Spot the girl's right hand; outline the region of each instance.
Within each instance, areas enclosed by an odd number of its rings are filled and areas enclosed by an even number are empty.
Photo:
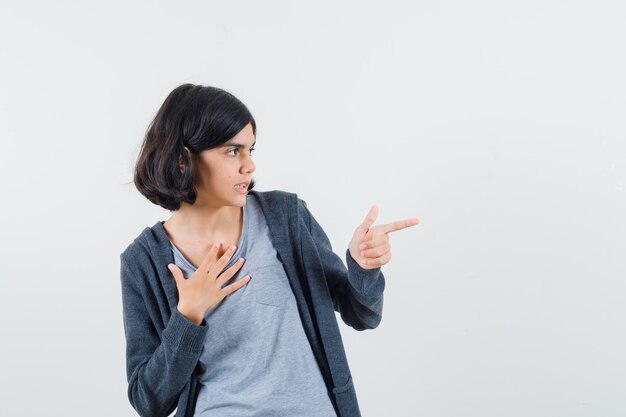
[[[221,243],[215,243],[211,248],[201,264],[190,278],[185,279],[181,270],[174,264],[168,264],[168,268],[173,274],[179,294],[179,301],[176,308],[187,319],[197,325],[201,324],[205,314],[209,309],[217,304],[227,296],[247,284],[250,278],[249,274],[222,289],[222,285],[236,274],[243,264],[244,258],[238,259],[233,265],[218,276],[231,258],[235,250],[235,245],[228,248],[221,258],[216,260]]]

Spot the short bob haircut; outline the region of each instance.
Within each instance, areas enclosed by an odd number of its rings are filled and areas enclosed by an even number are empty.
[[[256,137],[256,122],[247,107],[229,92],[215,87],[190,84],[183,84],[173,90],[168,96],[149,125],[137,161],[134,174],[134,183],[139,192],[153,203],[171,211],[178,210],[183,202],[193,204],[196,199],[196,193],[193,183],[193,167],[185,147],[195,154],[205,150],[215,148],[231,139],[250,122]],[[253,190],[255,183],[253,178],[247,190]],[[181,160],[184,165],[182,172],[180,166]]]

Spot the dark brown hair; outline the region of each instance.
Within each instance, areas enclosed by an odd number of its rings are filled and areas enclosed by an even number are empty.
[[[190,84],[183,84],[172,91],[165,100],[148,128],[135,166],[134,183],[139,192],[155,204],[171,211],[179,209],[183,201],[192,205],[196,199],[191,161],[185,147],[194,154],[207,149],[215,148],[231,139],[250,123],[256,137],[256,122],[247,107],[230,93],[220,88]],[[255,182],[253,178],[247,191],[254,189]],[[182,173],[179,164],[182,159],[184,166]]]

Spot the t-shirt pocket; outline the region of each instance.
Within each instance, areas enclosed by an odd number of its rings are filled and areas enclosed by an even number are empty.
[[[248,285],[252,285],[255,299],[258,303],[269,306],[280,307],[284,306],[291,291],[285,271],[281,263],[274,263],[257,268],[250,273],[252,280]]]

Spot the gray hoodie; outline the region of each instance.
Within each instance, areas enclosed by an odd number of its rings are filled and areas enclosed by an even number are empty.
[[[292,193],[281,191],[251,191],[258,200],[268,225],[274,246],[288,277],[291,288],[297,301],[300,318],[338,415],[342,417],[361,416],[335,313],[339,312],[343,321],[356,330],[373,329],[381,322],[385,279],[380,268],[365,270],[353,260],[348,249],[345,255],[347,267],[333,251],[328,237],[308,209],[305,202]],[[124,328],[126,337],[126,358],[129,401],[141,416],[168,416],[176,409],[176,417],[189,417],[193,413],[198,385],[198,365],[207,332],[206,320],[198,326],[186,320],[177,310],[178,294],[175,282],[166,265],[174,262],[174,255],[161,221],[147,228],[120,254]]]

